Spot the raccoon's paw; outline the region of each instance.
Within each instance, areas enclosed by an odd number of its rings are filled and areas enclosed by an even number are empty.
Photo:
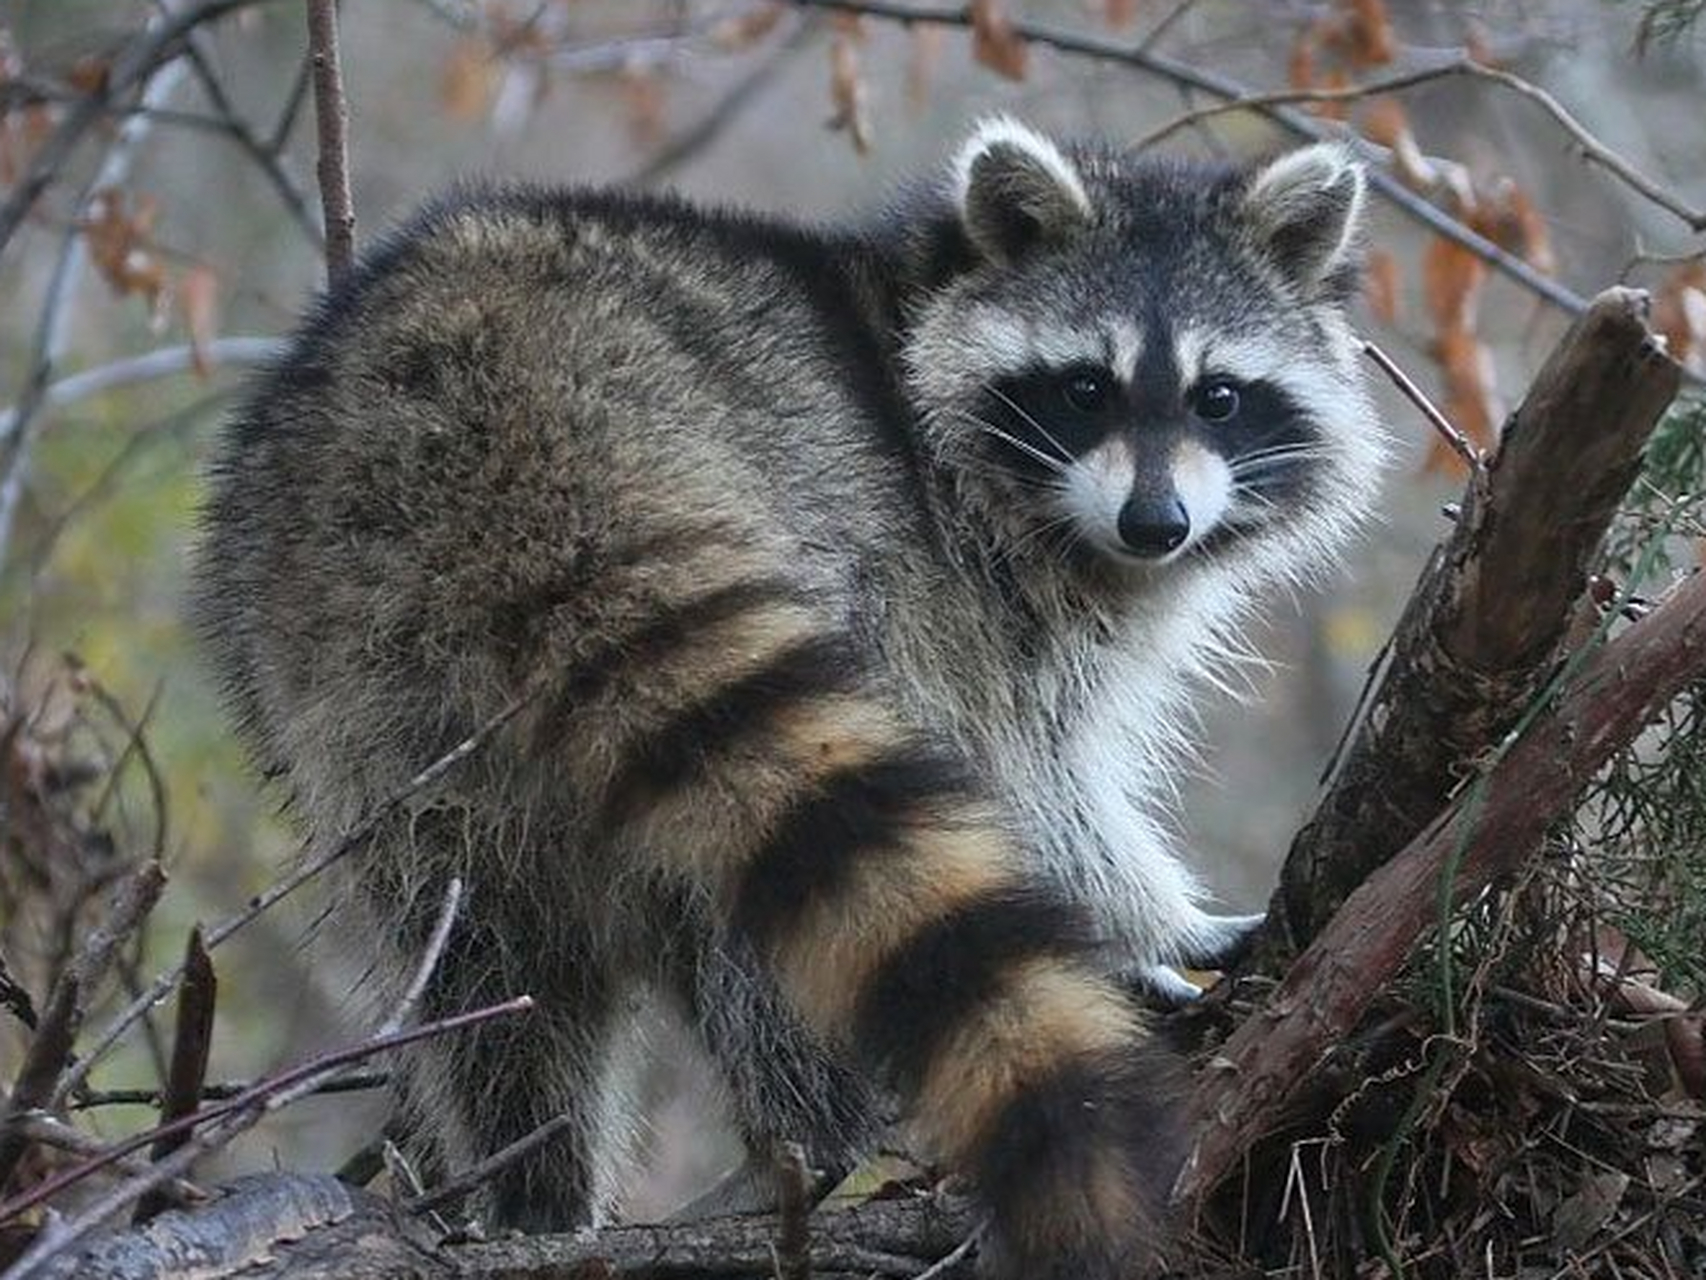
[[[1169,1009],[1187,1005],[1201,997],[1202,990],[1169,965],[1157,963],[1136,965],[1122,972],[1119,979],[1123,985],[1146,1003]]]

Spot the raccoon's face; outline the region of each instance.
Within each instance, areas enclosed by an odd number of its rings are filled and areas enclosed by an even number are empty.
[[[1089,149],[1064,149],[1004,118],[980,127],[955,166],[955,212],[971,263],[917,307],[905,352],[935,455],[1013,545],[1064,554],[1069,560],[1141,571],[1262,537],[1288,572],[1337,545],[1342,531],[1366,508],[1383,447],[1366,400],[1345,307],[1355,281],[1354,241],[1363,188],[1361,171],[1345,149],[1325,144],[1295,152],[1253,171],[1152,161]]]

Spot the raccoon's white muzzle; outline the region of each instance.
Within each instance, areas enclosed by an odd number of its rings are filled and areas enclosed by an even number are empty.
[[[1108,440],[1077,458],[1066,471],[1063,494],[1066,511],[1084,540],[1115,559],[1164,563],[1183,554],[1220,524],[1232,502],[1233,478],[1226,461],[1193,440],[1176,442],[1161,475],[1140,476],[1136,446],[1128,436]]]

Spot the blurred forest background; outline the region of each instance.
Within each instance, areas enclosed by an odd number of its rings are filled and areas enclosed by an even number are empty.
[[[676,187],[695,196],[834,220],[876,210],[892,184],[932,173],[975,116],[1004,109],[1046,128],[1140,144],[1178,123],[1157,146],[1235,157],[1273,151],[1296,139],[1254,109],[1188,118],[1216,101],[1169,67],[1284,96],[1311,126],[1362,136],[1372,161],[1420,206],[1477,229],[1528,274],[1520,280],[1386,199],[1375,199],[1363,325],[1469,436],[1484,445],[1571,318],[1565,302],[1621,280],[1650,288],[1674,354],[1706,374],[1706,272],[1701,227],[1585,155],[1551,103],[1686,210],[1706,207],[1706,46],[1697,1],[1555,0],[1480,5],[1423,0],[1046,0],[973,5],[964,21],[900,23],[925,5],[769,4],[750,0],[359,0],[341,16],[358,242],[369,244],[429,192],[466,175]],[[172,877],[145,933],[120,956],[109,1012],[175,960],[191,922],[226,918],[280,875],[296,844],[241,756],[179,614],[205,449],[243,374],[291,324],[325,277],[301,4],[226,0],[227,16],[195,27],[183,54],[105,94],[141,34],[199,6],[187,0],[0,0],[0,202],[47,176],[0,250],[0,938],[11,980],[38,999],[120,871],[158,855]],[[1336,579],[1276,605],[1252,639],[1273,667],[1250,670],[1244,700],[1204,692],[1201,768],[1179,807],[1190,856],[1233,908],[1260,909],[1364,678],[1461,490],[1462,472],[1415,405],[1376,378],[1398,457],[1377,527]],[[355,975],[314,945],[311,891],[263,914],[219,952],[219,1022],[208,1079],[241,1080],[350,1037],[341,1013]],[[377,1133],[384,1103],[375,1093],[303,1102],[220,1155],[221,1168],[336,1167]],[[641,1213],[670,1206],[731,1154],[725,1143],[700,1139],[709,1109],[680,1046],[665,1042]],[[93,1069],[94,1087],[153,1086],[166,1030],[151,1026]],[[85,1122],[109,1137],[153,1122],[151,1107],[105,1106]],[[42,843],[39,796],[81,788]],[[12,1078],[22,1031],[0,1016],[0,1077]],[[94,100],[106,103],[68,142],[67,122]]]

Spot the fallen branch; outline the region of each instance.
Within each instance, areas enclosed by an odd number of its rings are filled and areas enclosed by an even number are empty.
[[[1706,573],[1697,573],[1661,606],[1585,658],[1549,710],[1540,713],[1484,780],[1355,890],[1289,971],[1265,1006],[1242,1023],[1207,1067],[1193,1100],[1194,1146],[1174,1196],[1195,1206],[1272,1125],[1290,1096],[1346,1039],[1377,994],[1395,976],[1424,932],[1439,921],[1439,895],[1447,886],[1453,903],[1464,902],[1532,857],[1547,830],[1609,757],[1628,746],[1680,691],[1706,675]]]
[[[1270,913],[1269,968],[1309,942],[1364,877],[1412,839],[1435,816],[1481,757],[1510,731],[1552,669],[1586,583],[1589,564],[1638,469],[1644,443],[1678,388],[1679,368],[1664,355],[1645,325],[1646,298],[1634,290],[1605,291],[1553,352],[1503,432],[1499,451],[1470,481],[1454,533],[1425,570],[1347,745],[1338,755],[1325,796],[1292,845]]]

